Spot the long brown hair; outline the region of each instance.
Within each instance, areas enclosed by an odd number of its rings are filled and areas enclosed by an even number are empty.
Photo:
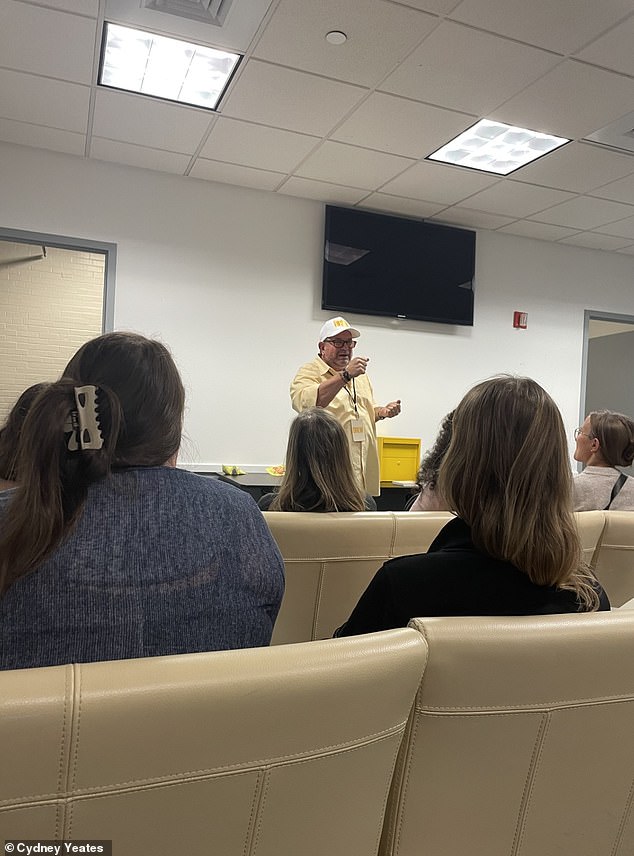
[[[343,428],[333,416],[322,408],[314,407],[301,412],[294,420],[290,427],[286,456],[286,470],[278,493],[270,505],[270,511],[298,511],[315,512],[360,511],[365,509],[364,496],[354,477],[347,438]]]
[[[20,436],[25,419],[30,408],[39,393],[49,385],[46,383],[37,383],[27,388],[19,397],[10,412],[5,423],[0,430],[0,479],[8,481],[16,481],[17,475],[16,461]]]
[[[589,414],[592,435],[599,441],[599,452],[604,461],[611,467],[629,467],[634,459],[634,421],[626,415],[616,412],[603,410],[601,411],[594,411]]]
[[[3,518],[0,539],[0,594],[18,578],[36,568],[64,538],[80,515],[90,484],[106,477],[116,467],[164,465],[179,449],[184,405],[184,389],[174,362],[163,344],[133,333],[109,333],[85,343],[68,364],[60,381],[51,384],[39,394],[28,413],[22,429],[17,457],[18,486]],[[68,419],[75,407],[75,387],[95,385],[99,429],[104,441],[101,449],[69,450]]]
[[[599,601],[590,573],[583,563],[580,544],[571,509],[571,475],[565,431],[560,413],[554,401],[538,383],[526,377],[498,376],[477,385],[466,394],[455,411],[451,443],[440,468],[439,487],[450,508],[469,524],[475,546],[490,556],[510,562],[528,575],[534,584],[574,590],[581,605],[587,610],[598,609]]]

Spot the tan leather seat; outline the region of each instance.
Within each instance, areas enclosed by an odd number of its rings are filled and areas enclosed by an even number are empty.
[[[606,522],[606,512],[601,510],[594,510],[596,511],[575,512],[574,516],[582,548],[583,558],[587,563],[593,567],[598,554],[597,549],[602,539]],[[634,527],[632,531],[634,537]],[[632,521],[634,525],[634,516]]]
[[[380,853],[384,856],[567,856],[630,856],[634,851],[634,613],[627,609],[582,615],[498,618],[420,618],[411,622],[425,640],[430,653],[395,774]]]
[[[604,512],[584,512],[583,514],[603,513],[605,517],[605,524],[600,541],[592,561],[592,565],[599,579],[607,592],[613,607],[618,607],[634,596],[634,512],[620,511],[608,511]]]
[[[286,572],[286,590],[273,634],[272,643],[277,644],[327,638],[346,620],[375,573],[387,559],[397,556],[426,551],[438,532],[454,516],[447,512],[396,512],[316,513],[264,512],[264,516],[283,556]]]
[[[53,839],[112,839],[115,856],[204,856],[295,856],[349,856],[376,853],[395,758],[425,662],[426,646],[417,631],[407,628],[362,637],[269,648],[0,672],[0,827],[2,838]]]

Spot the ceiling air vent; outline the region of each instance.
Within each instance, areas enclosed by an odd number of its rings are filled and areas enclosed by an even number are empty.
[[[147,9],[218,26],[222,26],[229,10],[232,0],[144,0],[143,7]]]
[[[601,145],[628,153],[634,153],[634,112],[626,115],[602,129],[586,136],[585,140],[597,143]]]

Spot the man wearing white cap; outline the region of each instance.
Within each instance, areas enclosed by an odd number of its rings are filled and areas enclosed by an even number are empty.
[[[290,391],[293,408],[298,412],[314,406],[327,408],[344,427],[349,441],[353,468],[361,486],[369,494],[379,496],[380,490],[379,463],[375,422],[398,415],[401,411],[400,400],[394,401],[382,407],[375,405],[371,384],[365,372],[370,358],[352,355],[361,333],[340,316],[327,320],[319,332],[319,355],[299,369],[291,384]]]

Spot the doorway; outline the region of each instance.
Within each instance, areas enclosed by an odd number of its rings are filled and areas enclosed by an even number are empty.
[[[632,368],[634,364],[634,316],[586,310],[584,321],[584,343],[581,406],[579,417],[580,426],[588,412],[605,409],[623,413],[634,418],[634,386],[631,382]],[[627,468],[627,473],[634,474],[634,468]]]
[[[55,380],[78,347],[86,341],[113,327],[114,246],[44,234],[0,229],[0,424],[4,421],[13,404],[24,389],[37,382]]]

